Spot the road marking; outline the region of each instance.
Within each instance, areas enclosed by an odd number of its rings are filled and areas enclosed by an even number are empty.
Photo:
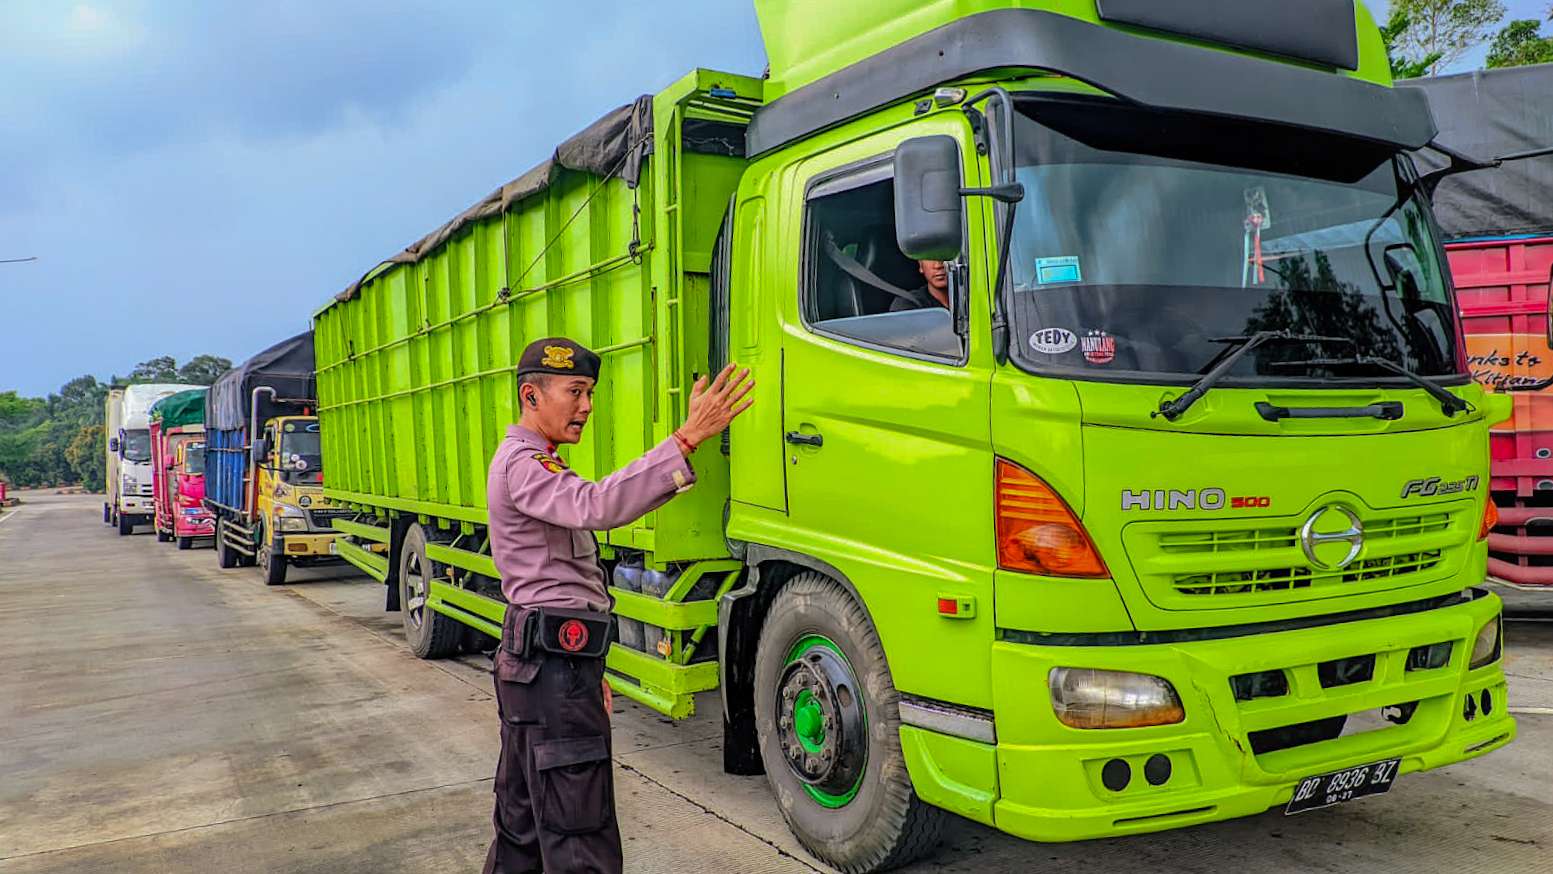
[[[11,517],[15,515],[20,512],[20,507],[7,513],[0,514],[0,523],[2,523]]]
[[[1509,713],[1522,715],[1553,715],[1553,707],[1512,707],[1507,708]]]

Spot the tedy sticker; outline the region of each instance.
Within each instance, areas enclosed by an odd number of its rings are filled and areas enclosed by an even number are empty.
[[[1109,364],[1114,360],[1116,347],[1115,338],[1102,331],[1091,331],[1081,339],[1081,347],[1085,358],[1089,363],[1098,365]]]
[[[1072,331],[1062,328],[1047,328],[1034,332],[1029,338],[1029,345],[1037,352],[1050,355],[1062,354],[1075,348],[1078,343],[1078,338]]]

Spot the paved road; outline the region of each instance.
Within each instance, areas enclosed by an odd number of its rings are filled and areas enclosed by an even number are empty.
[[[477,870],[489,837],[490,785],[498,741],[485,659],[420,662],[405,650],[396,614],[383,614],[381,587],[337,568],[295,574],[292,586],[267,589],[252,570],[219,571],[209,550],[180,552],[146,534],[121,539],[100,523],[100,498],[30,494],[21,508],[0,519],[0,872],[442,872]],[[1060,846],[1027,844],[970,823],[958,823],[936,856],[912,871],[1001,872],[1044,870],[1258,871],[1548,871],[1553,834],[1553,621],[1511,624],[1511,705],[1523,709],[1519,742],[1480,761],[1402,779],[1390,795],[1290,819],[1275,813],[1149,837]],[[621,700],[615,714],[617,785],[629,872],[806,872],[824,870],[791,840],[762,779],[721,775],[716,696],[698,701],[699,716],[677,725]]]

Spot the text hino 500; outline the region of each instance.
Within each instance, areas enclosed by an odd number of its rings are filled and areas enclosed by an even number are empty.
[[[1430,146],[1436,127],[1421,93],[1392,86],[1384,46],[1367,10],[1350,0],[1155,3],[1138,0],[965,0],[819,4],[756,0],[771,65],[764,80],[702,70],[602,118],[538,165],[354,282],[314,316],[326,497],[356,515],[334,519],[340,555],[384,583],[418,656],[450,655],[476,631],[496,636],[504,612],[486,526],[486,465],[517,409],[513,364],[528,340],[566,334],[604,356],[593,421],[565,460],[584,476],[600,478],[664,438],[684,414],[692,380],[733,359],[755,371],[757,404],[695,455],[698,486],[637,523],[596,534],[612,576],[621,636],[606,662],[616,692],[676,717],[690,713],[696,692],[720,688],[728,770],[766,775],[790,827],[814,854],[845,871],[881,870],[927,851],[947,811],[1032,839],[1057,841],[1148,832],[1284,808],[1293,813],[1383,791],[1412,772],[1470,759],[1510,743],[1497,598],[1484,590],[1489,427],[1509,406],[1469,378],[1449,275],[1412,151]],[[947,262],[948,306],[923,305],[921,261]]]

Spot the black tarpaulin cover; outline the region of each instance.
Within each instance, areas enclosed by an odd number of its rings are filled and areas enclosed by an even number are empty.
[[[301,414],[301,404],[283,402],[289,400],[307,400],[310,407],[315,397],[314,374],[315,363],[313,333],[309,331],[273,345],[221,375],[211,387],[206,402],[206,429],[233,430],[245,427],[249,417],[252,392],[256,387],[267,386],[274,388],[278,402],[271,402],[267,396],[261,398],[259,410],[260,421],[276,415]]]
[[[515,203],[546,190],[552,184],[559,170],[566,169],[591,173],[599,176],[618,175],[633,189],[638,183],[643,160],[651,150],[653,96],[645,94],[631,103],[615,109],[559,145],[548,159],[497,189],[432,232],[378,265],[415,263],[435,250],[468,224],[506,211]],[[357,280],[336,296],[335,300],[344,301],[354,298],[363,280]]]
[[[1465,155],[1482,160],[1553,145],[1553,63],[1407,81],[1426,90],[1440,129],[1436,141]],[[1447,239],[1553,231],[1553,155],[1510,163],[1499,168],[1458,174],[1444,179],[1435,196],[1435,211]],[[1421,170],[1433,169],[1446,163],[1438,154],[1425,150],[1417,155]]]

